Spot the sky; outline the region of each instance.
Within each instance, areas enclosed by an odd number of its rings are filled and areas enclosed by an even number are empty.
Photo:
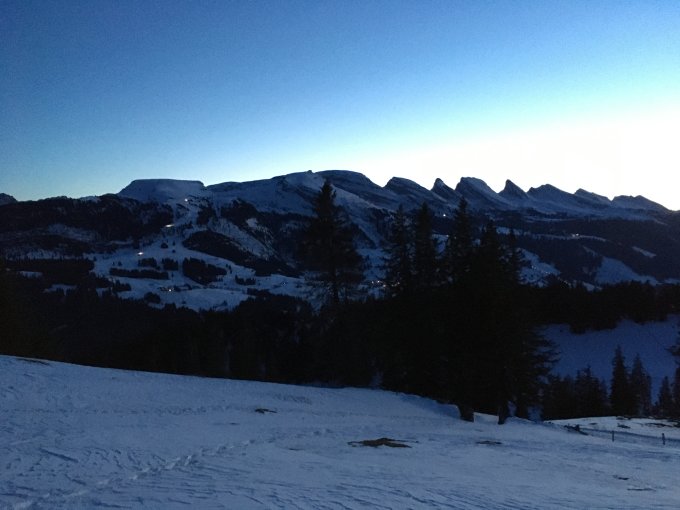
[[[499,192],[508,178],[524,189],[549,183],[571,193],[580,188],[606,196],[641,195],[679,211],[680,193],[673,187],[680,164],[680,3],[675,0],[525,0],[408,0],[137,1],[123,0],[0,0],[0,191],[24,201],[60,195],[77,197],[117,192],[136,178],[169,178],[199,180],[207,185],[228,181],[247,181],[306,170],[345,169],[361,172],[382,186],[393,176],[409,178],[430,189],[437,176],[454,187],[462,176],[479,177]]]

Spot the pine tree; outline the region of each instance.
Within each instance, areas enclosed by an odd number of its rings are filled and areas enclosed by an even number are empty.
[[[511,255],[507,247],[502,244],[498,235],[496,226],[490,219],[482,230],[479,246],[476,252],[476,256],[472,266],[472,270],[476,279],[481,277],[486,284],[499,287],[514,287],[519,283],[518,276],[510,262]]]
[[[508,235],[507,258],[508,269],[511,273],[511,277],[518,282],[521,280],[521,271],[524,264],[525,266],[525,261],[521,251],[517,246],[517,239],[513,228]]]
[[[607,398],[606,385],[602,381],[592,374],[590,366],[577,372],[574,385],[577,404],[575,417],[583,417],[602,416],[606,414],[607,410]]]
[[[550,343],[537,333],[522,303],[520,284],[517,273],[512,270],[507,250],[501,243],[493,223],[489,222],[483,231],[479,247],[474,251],[469,272],[455,287],[464,315],[460,323],[454,326],[454,331],[462,336],[457,340],[460,345],[459,350],[468,360],[461,369],[473,383],[470,390],[472,406],[488,412],[498,411],[500,424],[507,413],[507,404],[510,400],[516,404],[518,415],[527,417],[530,404],[537,402],[541,385],[554,361],[554,351]]]
[[[625,360],[620,346],[618,346],[615,353],[612,363],[613,368],[612,375],[610,395],[610,401],[612,412],[616,415],[630,415],[635,413],[635,400],[631,390],[629,373],[625,365]]]
[[[549,375],[543,389],[541,406],[542,410],[541,415],[544,420],[563,419],[572,418],[578,416],[578,407],[575,388],[575,382],[572,377],[568,375],[563,378],[558,375]]]
[[[351,231],[343,217],[339,208],[335,203],[335,193],[329,181],[325,181],[314,203],[314,216],[310,221],[306,233],[304,244],[304,249],[311,268],[315,271],[314,280],[324,288],[328,301],[333,305],[339,304],[342,298],[348,300],[352,290],[362,279],[363,262],[355,247]]]
[[[413,286],[412,247],[412,235],[402,206],[400,205],[393,220],[390,233],[388,240],[387,255],[385,262],[385,279],[388,295],[393,296],[409,293]]]
[[[656,412],[663,417],[671,417],[674,413],[675,403],[672,395],[670,382],[668,377],[665,376],[662,381],[659,392],[656,405]]]
[[[38,318],[34,312],[33,298],[21,282],[21,278],[6,269],[6,262],[0,256],[0,353],[21,356],[48,357],[50,352],[48,348],[47,335],[44,322]]]
[[[414,228],[414,244],[413,267],[416,288],[420,290],[431,289],[435,284],[437,280],[437,249],[436,242],[433,236],[432,221],[432,214],[427,204],[424,201],[416,216]]]
[[[652,408],[651,393],[651,377],[645,369],[640,358],[639,354],[636,354],[631,371],[630,378],[630,384],[635,406],[635,414],[639,416],[648,416],[651,412]]]
[[[680,363],[680,325],[679,323],[678,332],[678,336],[677,336],[675,344],[669,349],[672,355],[676,358],[676,362]]]
[[[459,282],[469,271],[474,248],[471,225],[467,209],[468,205],[466,200],[462,198],[454,214],[451,232],[448,237],[444,251],[442,266],[444,277],[449,283]]]
[[[675,418],[680,418],[680,367],[678,367],[675,372],[672,387],[672,398],[673,404],[670,415]]]

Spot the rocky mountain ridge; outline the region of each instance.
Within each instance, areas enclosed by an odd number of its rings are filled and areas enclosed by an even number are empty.
[[[442,246],[450,229],[451,216],[464,197],[477,227],[492,218],[502,235],[513,231],[527,263],[523,274],[526,281],[540,286],[556,280],[595,286],[629,280],[648,281],[653,284],[680,281],[680,215],[642,197],[617,197],[612,200],[583,190],[570,194],[549,185],[523,190],[510,181],[498,194],[478,178],[464,178],[452,189],[439,178],[429,190],[408,179],[394,177],[384,186],[379,186],[360,173],[334,170],[319,172],[300,172],[252,182],[227,182],[206,187],[200,182],[164,179],[136,180],[116,194],[80,199],[55,198],[32,202],[7,202],[0,206],[0,253],[9,266],[39,276],[46,270],[38,264],[31,267],[30,260],[85,258],[92,262],[91,272],[103,288],[116,286],[121,295],[146,299],[155,304],[173,304],[195,308],[230,308],[252,295],[276,293],[315,299],[307,283],[298,248],[314,199],[325,180],[330,181],[336,192],[336,200],[353,226],[358,249],[366,261],[364,292],[379,293],[381,287],[383,248],[393,214],[399,206],[412,212],[426,202],[433,213],[435,233]]]

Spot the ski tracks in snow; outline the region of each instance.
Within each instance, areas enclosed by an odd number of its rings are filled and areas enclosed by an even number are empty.
[[[0,509],[163,508],[345,510],[363,508],[408,508],[485,510],[630,509],[675,509],[679,506],[677,448],[633,444],[568,433],[561,428],[511,421],[502,428],[492,424],[492,418],[480,416],[473,425],[457,420],[453,408],[415,397],[357,389],[333,390],[113,371],[54,364],[27,363],[0,356]],[[354,447],[349,444],[388,436],[407,443],[412,448]]]

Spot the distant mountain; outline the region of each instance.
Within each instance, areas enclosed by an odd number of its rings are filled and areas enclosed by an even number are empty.
[[[548,184],[525,191],[509,181],[499,194],[478,178],[465,177],[453,188],[439,178],[429,190],[408,179],[393,177],[383,188],[357,172],[333,170],[320,172],[302,172],[249,182],[228,182],[205,187],[201,182],[165,179],[135,180],[118,193],[80,200],[57,198],[31,202],[17,202],[0,194],[0,255],[32,275],[46,272],[45,267],[31,267],[30,260],[82,257],[91,260],[91,270],[102,286],[115,285],[121,295],[194,308],[230,308],[250,296],[269,292],[313,299],[298,252],[304,226],[312,213],[313,200],[326,179],[336,190],[336,201],[353,224],[357,245],[367,264],[364,287],[367,293],[380,292],[384,243],[395,211],[400,207],[412,212],[426,202],[434,214],[434,229],[442,246],[451,226],[451,216],[464,197],[477,227],[493,219],[502,235],[513,232],[527,262],[523,275],[527,281],[540,286],[556,279],[596,286],[628,280],[658,282],[680,282],[680,215],[642,197],[617,197],[612,200],[583,190],[570,194]]]
[[[13,196],[4,193],[0,193],[0,206],[3,205],[13,203],[17,201]]]

